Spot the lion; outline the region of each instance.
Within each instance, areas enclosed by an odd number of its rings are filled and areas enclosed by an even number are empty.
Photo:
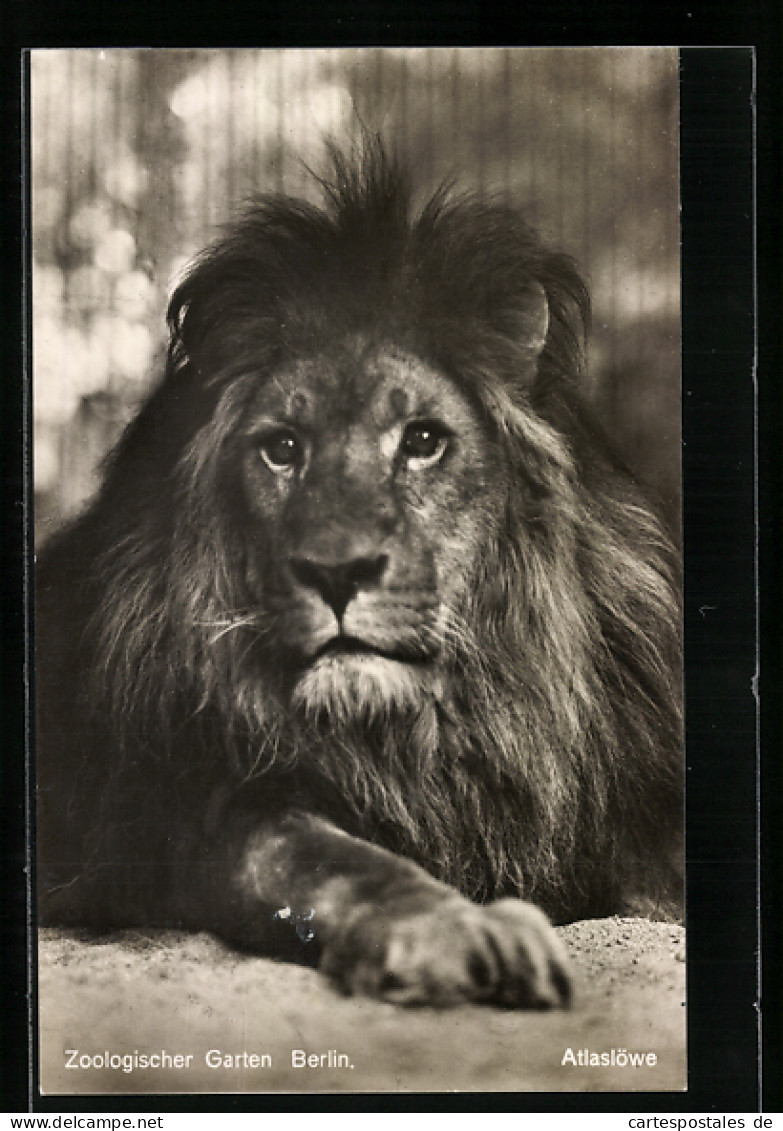
[[[480,1003],[526,1008],[565,1007],[572,992],[568,961],[552,923],[616,914],[675,914],[682,882],[682,781],[678,567],[673,545],[632,477],[605,443],[580,394],[589,295],[571,260],[546,248],[514,208],[444,188],[417,211],[405,171],[377,145],[356,160],[336,154],[323,205],[263,195],[195,262],[171,298],[166,373],[108,460],[103,487],[83,514],[45,547],[37,569],[38,863],[41,922],[106,929],[137,925],[207,930],[242,950],[315,963],[342,990],[406,1005]]]

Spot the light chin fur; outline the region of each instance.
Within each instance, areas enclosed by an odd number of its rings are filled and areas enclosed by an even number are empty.
[[[423,700],[432,694],[426,670],[403,662],[377,655],[362,654],[345,656],[323,656],[302,674],[293,691],[293,706],[311,716],[326,713],[335,724],[360,719],[367,721],[397,713],[419,709]]]

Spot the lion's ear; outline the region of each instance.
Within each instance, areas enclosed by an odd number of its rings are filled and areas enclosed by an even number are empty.
[[[513,309],[504,311],[502,317],[504,334],[513,340],[523,359],[522,371],[519,375],[521,381],[527,383],[533,380],[537,372],[538,360],[546,342],[549,328],[550,316],[548,298],[543,286],[537,282],[532,282]]]

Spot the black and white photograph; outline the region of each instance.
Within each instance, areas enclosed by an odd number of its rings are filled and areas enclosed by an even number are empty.
[[[687,1088],[682,586],[679,52],[671,47],[365,48],[34,49],[30,63],[31,324],[35,563],[35,839],[39,1088],[44,1095],[504,1092],[678,1092]]]

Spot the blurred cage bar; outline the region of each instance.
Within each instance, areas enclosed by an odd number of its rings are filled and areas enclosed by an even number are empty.
[[[167,297],[184,265],[241,203],[260,190],[318,196],[308,169],[325,172],[327,138],[349,146],[365,128],[378,133],[409,163],[423,197],[445,179],[517,203],[549,244],[576,257],[593,295],[589,394],[632,469],[658,494],[674,528],[678,525],[680,477],[678,58],[673,48],[469,49],[189,50],[35,50],[31,59],[34,444],[37,538],[44,539],[80,507],[98,485],[99,463],[160,373]]]

